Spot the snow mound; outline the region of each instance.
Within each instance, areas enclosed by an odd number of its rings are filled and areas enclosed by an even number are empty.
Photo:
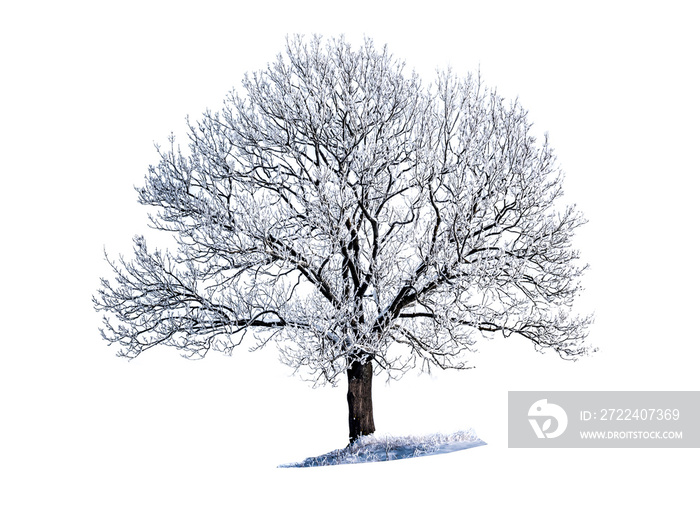
[[[472,428],[466,431],[460,431],[450,434],[433,434],[422,436],[412,436],[396,437],[388,435],[375,435],[363,436],[344,449],[338,449],[322,455],[308,458],[301,462],[281,465],[278,467],[307,467],[387,461],[424,456],[448,453],[484,445],[487,444],[477,437]]]

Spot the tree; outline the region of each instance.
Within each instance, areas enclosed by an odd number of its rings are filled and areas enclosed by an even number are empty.
[[[297,37],[287,39],[286,50],[273,63],[242,80],[243,96],[232,91],[220,112],[207,111],[197,123],[189,123],[189,152],[184,154],[171,137],[168,149],[158,148],[159,164],[150,167],[143,187],[138,189],[139,203],[159,209],[151,218],[153,228],[173,233],[178,245],[176,252],[149,250],[143,237],[136,237],[134,259],[113,261],[114,281],[104,279],[94,303],[97,310],[106,312],[102,337],[121,346],[120,354],[132,358],[157,345],[176,347],[191,359],[205,356],[211,350],[229,353],[250,334],[253,349],[275,342],[282,361],[313,382],[334,384],[347,375],[350,441],[374,431],[371,390],[373,373],[385,370],[393,378],[414,367],[464,368],[478,336],[516,335],[531,341],[537,350],[552,349],[564,358],[576,358],[589,350],[584,343],[590,318],[573,315],[571,309],[585,266],[578,266],[579,253],[571,245],[572,234],[585,220],[573,206],[559,206],[563,180],[546,137],[540,144],[532,134],[526,111],[518,102],[508,104],[476,76],[458,78],[450,71],[439,73],[433,85],[426,86],[400,62],[368,40],[356,50],[343,39],[327,41]]]

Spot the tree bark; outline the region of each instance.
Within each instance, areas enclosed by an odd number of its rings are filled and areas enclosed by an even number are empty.
[[[372,434],[375,430],[373,415],[372,394],[372,362],[370,358],[363,364],[356,361],[352,365],[348,370],[348,391],[347,396],[349,412],[349,435],[350,443],[352,443],[361,436]]]

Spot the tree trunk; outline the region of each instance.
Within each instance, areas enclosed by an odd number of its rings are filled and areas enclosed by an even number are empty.
[[[354,362],[348,370],[348,391],[347,396],[349,412],[349,439],[352,444],[359,436],[372,434],[375,430],[373,415],[372,394],[372,362],[370,358],[363,365],[359,362]]]

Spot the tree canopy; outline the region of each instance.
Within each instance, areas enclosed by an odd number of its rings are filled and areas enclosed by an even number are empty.
[[[586,222],[574,206],[562,206],[562,174],[547,138],[537,140],[525,110],[518,101],[507,102],[475,75],[460,77],[451,71],[440,72],[428,86],[385,48],[377,48],[370,39],[355,49],[344,38],[328,40],[290,36],[284,52],[265,68],[244,77],[240,90],[229,93],[221,110],[205,112],[199,121],[189,123],[189,150],[183,151],[172,138],[138,190],[139,202],[156,210],[151,217],[152,227],[174,234],[177,251],[149,250],[143,237],[136,237],[133,259],[110,260],[115,279],[104,280],[93,304],[106,313],[102,337],[119,346],[123,355],[131,358],[157,345],[176,347],[189,357],[202,357],[212,350],[229,353],[250,336],[252,348],[275,342],[282,360],[311,381],[335,383],[354,363],[370,362],[393,376],[413,367],[465,368],[479,336],[518,336],[531,342],[537,350],[552,349],[565,359],[584,355],[589,317],[578,317],[571,309],[585,268],[571,242],[575,230]]]

